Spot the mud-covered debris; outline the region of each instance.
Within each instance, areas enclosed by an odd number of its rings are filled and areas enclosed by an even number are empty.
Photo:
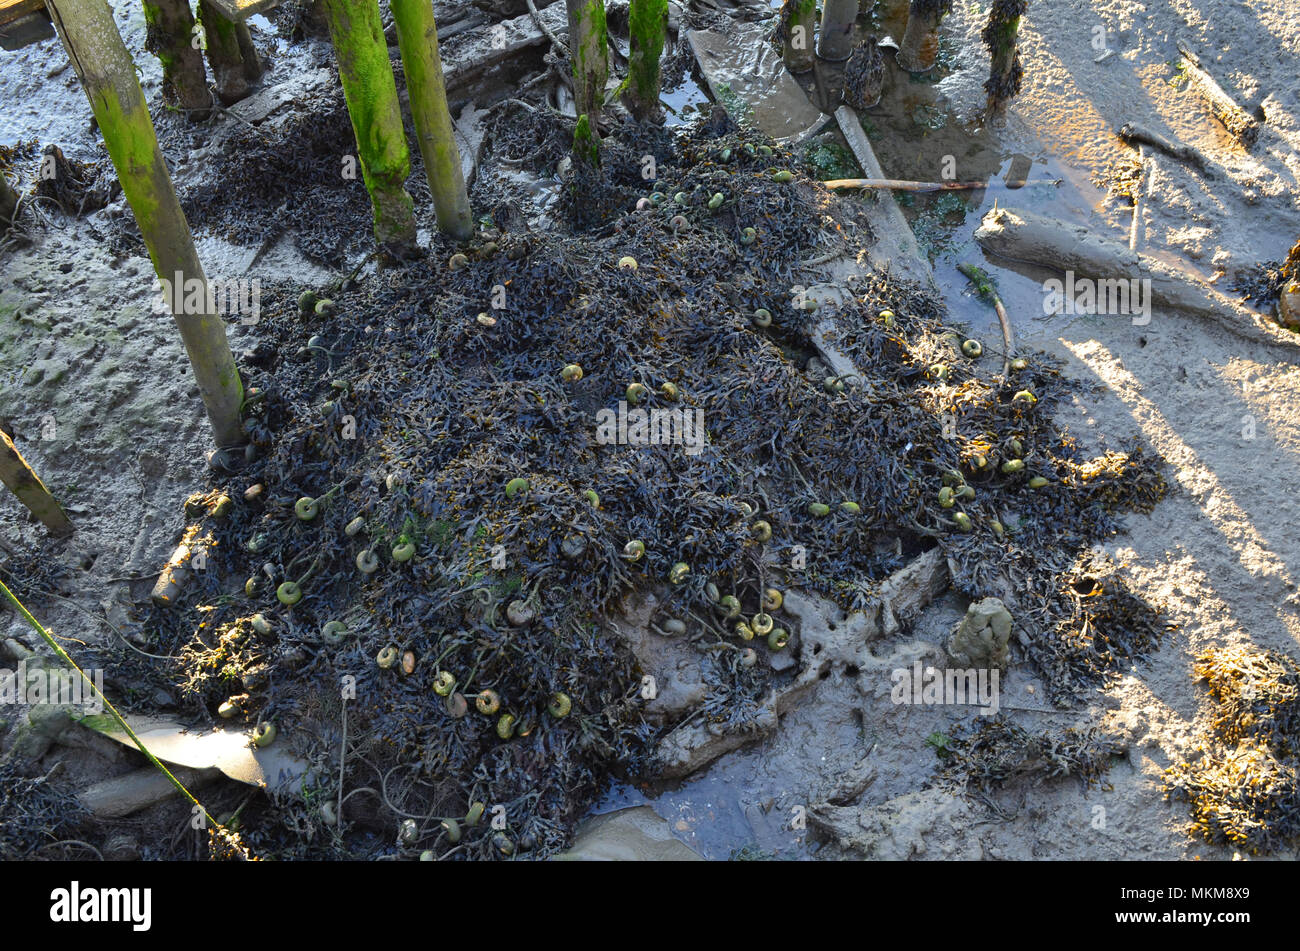
[[[943,762],[937,776],[941,781],[986,791],[1016,780],[1030,778],[1036,781],[1069,776],[1077,777],[1088,786],[1100,784],[1122,748],[1118,739],[1092,729],[1080,730],[1075,728],[1035,733],[999,717],[987,720],[948,739],[938,751]]]

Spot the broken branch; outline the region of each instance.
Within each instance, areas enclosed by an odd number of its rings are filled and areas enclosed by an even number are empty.
[[[1184,57],[1190,86],[1205,99],[1212,113],[1221,124],[1248,149],[1255,144],[1259,131],[1259,122],[1238,105],[1201,66],[1199,56],[1180,38],[1176,44]]]

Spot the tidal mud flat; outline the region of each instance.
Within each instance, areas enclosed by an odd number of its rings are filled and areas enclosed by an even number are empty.
[[[858,112],[877,176],[837,117],[843,81],[831,59],[791,76],[774,51],[755,52],[779,17],[765,6],[668,7],[663,126],[609,108],[597,168],[573,150],[581,90],[570,88],[565,8],[437,7],[451,112],[475,228],[467,240],[438,232],[418,150],[406,180],[419,228],[414,259],[377,268],[365,181],[344,174],[357,146],[328,39],[295,9],[251,20],[251,36],[269,65],[250,95],[199,124],[166,107],[138,8],[115,9],[208,278],[257,284],[256,320],[228,314],[224,326],[248,390],[246,457],[205,465],[213,443],[184,348],[159,302],[152,268],[62,46],[52,39],[0,56],[0,145],[17,146],[6,173],[22,190],[38,189],[43,146],[59,146],[96,211],[36,201],[3,255],[0,422],[76,525],[71,539],[51,540],[11,497],[0,508],[2,578],[128,716],[150,726],[207,810],[254,856],[502,859],[553,856],[757,858],[1217,858],[1295,855],[1296,565],[1296,352],[1271,316],[1279,271],[1300,230],[1296,186],[1299,35],[1280,4],[1160,6],[1031,4],[1018,31],[1023,87],[997,114],[986,113],[985,8],[955,8],[940,23],[933,71],[909,75],[886,43],[881,101]],[[8,857],[83,857],[92,852],[205,858],[214,847],[178,795],[134,795],[150,765],[103,721],[79,724],[35,704],[7,707]],[[991,245],[1028,212],[1116,243],[1185,277],[1225,321],[1148,299],[1146,313],[1045,313],[1051,261],[1011,261]],[[1180,38],[1246,111],[1265,115],[1249,148],[1224,128],[1180,66]],[[598,422],[624,405],[661,413],[667,439],[602,438]],[[822,181],[858,177],[939,183],[955,179],[988,187],[943,193],[829,190]],[[252,762],[223,770],[167,730],[236,735]],[[207,557],[167,605],[149,595],[182,540]],[[6,667],[51,655],[20,616],[7,613]],[[974,261],[991,277],[1014,331],[1009,353],[998,320],[957,266]],[[730,49],[782,80],[750,89],[704,52]],[[862,10],[852,35],[904,38],[906,13]],[[630,47],[628,8],[609,4],[612,90]],[[1201,156],[1191,162],[1116,135],[1128,122],[1157,131]],[[293,764],[290,787],[256,789],[267,750]],[[701,414],[706,440],[673,439],[671,412]],[[1240,306],[1267,324],[1255,338],[1233,331]],[[946,670],[984,672],[959,691]],[[1138,257],[1114,279],[1148,278]]]

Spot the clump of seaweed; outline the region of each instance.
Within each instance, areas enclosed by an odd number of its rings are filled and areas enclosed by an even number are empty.
[[[220,179],[183,190],[180,197],[187,219],[194,228],[208,228],[238,244],[266,247],[284,233],[289,235],[297,248],[310,260],[337,267],[360,249],[370,233],[369,201],[352,153],[355,148],[352,128],[341,90],[335,89],[310,109],[295,112],[273,139],[253,127],[231,130]],[[414,170],[407,187],[415,189],[419,178]]]
[[[1292,659],[1275,651],[1253,651],[1240,647],[1208,651],[1199,657],[1194,669],[1199,679],[1206,681],[1211,696],[1218,706],[1213,727],[1225,741],[1232,742],[1248,738],[1277,750],[1281,755],[1290,756],[1297,752],[1296,740],[1300,735],[1300,669]]]
[[[491,211],[475,240],[461,246],[435,235],[429,258],[326,289],[266,285],[247,382],[248,466],[219,477],[191,520],[211,542],[206,564],[172,608],[147,607],[133,622],[155,658],[121,657],[139,677],[180,678],[191,714],[241,725],[270,724],[316,777],[275,812],[252,813],[240,832],[254,854],[494,858],[555,853],[611,776],[641,774],[666,726],[647,721],[641,669],[611,623],[631,595],[652,591],[699,653],[709,722],[744,730],[779,676],[765,660],[790,625],[769,590],[795,584],[861,610],[903,558],[937,546],[952,560],[961,591],[1004,597],[1032,644],[1057,639],[1062,609],[1080,625],[1088,615],[1063,593],[1082,550],[1117,527],[1117,511],[1157,499],[1163,483],[1141,450],[1090,461],[1052,421],[1052,410],[1072,389],[1045,354],[1018,357],[1008,379],[947,321],[941,302],[918,285],[875,271],[830,299],[809,289],[812,262],[853,251],[870,233],[862,205],[824,192],[799,157],[715,114],[679,132],[626,126],[603,140],[599,179],[576,168],[543,208],[500,167],[550,173],[572,144],[573,122],[545,111],[505,106],[491,127],[473,203]],[[1031,655],[1065,699],[1118,662],[1064,643]],[[853,378],[815,369],[813,334],[831,315],[838,329],[826,336],[857,364]],[[1120,610],[1106,622],[1112,642],[1141,644]],[[803,570],[787,569],[796,550],[807,558]],[[647,413],[639,439],[629,412]]]
[[[1211,741],[1201,746],[1199,760],[1177,762],[1166,770],[1165,796],[1183,798],[1191,803],[1192,831],[1212,843],[1233,845],[1259,855],[1291,847],[1300,841],[1300,668],[1293,659],[1276,651],[1235,647],[1209,650],[1199,656],[1194,669],[1199,680],[1204,680],[1216,705]]]
[[[1125,152],[1120,157],[1108,161],[1106,165],[1092,176],[1092,185],[1105,191],[1112,197],[1124,199],[1131,204],[1137,201],[1143,168],[1142,163],[1131,153]]]
[[[52,200],[68,215],[77,216],[102,208],[121,188],[108,162],[85,162],[67,158],[57,145],[46,145],[42,151],[35,189],[35,195]]]
[[[1091,729],[1068,728],[1055,734],[1049,732],[1033,733],[1000,717],[981,721],[977,727],[948,739],[941,749],[943,763],[936,778],[967,788],[972,782],[978,790],[985,793],[1014,781],[1031,778],[1040,781],[1068,776],[1078,777],[1086,786],[1100,785],[1121,749],[1118,739]]]
[[[17,760],[0,757],[0,858],[7,861],[29,859],[85,858],[86,845],[82,842],[92,825],[91,818],[70,788],[53,782],[47,777],[34,777],[25,775]]]
[[[45,596],[58,593],[69,572],[68,567],[52,558],[38,547],[26,548],[14,551],[6,547],[6,557],[0,561],[0,580],[25,604],[35,603]]]

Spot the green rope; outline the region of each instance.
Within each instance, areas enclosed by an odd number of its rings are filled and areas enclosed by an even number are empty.
[[[163,773],[182,795],[201,810],[207,822],[226,835],[230,834],[208,812],[180,781],[147,749],[124,718],[67,653],[15,596],[0,579],[0,590],[27,622],[54,651],[63,662],[76,671],[137,747],[158,770]]]

